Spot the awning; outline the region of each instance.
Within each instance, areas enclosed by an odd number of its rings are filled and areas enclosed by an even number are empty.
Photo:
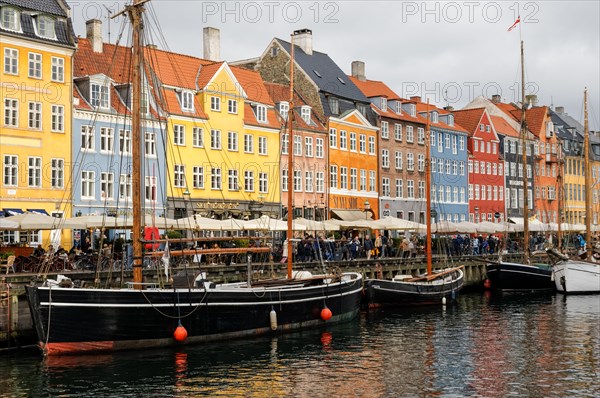
[[[15,208],[4,208],[3,210],[5,214],[5,216],[14,216],[19,214],[23,214],[25,212],[21,209]]]
[[[27,209],[28,212],[42,215],[51,216],[43,209]]]
[[[361,210],[337,209],[332,209],[331,212],[333,216],[340,220],[345,221],[371,220],[372,220],[372,216],[371,212],[365,212]]]

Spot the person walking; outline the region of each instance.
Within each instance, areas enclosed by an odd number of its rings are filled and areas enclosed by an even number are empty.
[[[375,241],[375,258],[383,258],[383,243],[381,234],[378,233],[376,238]]]
[[[364,244],[364,248],[366,255],[366,259],[369,260],[370,260],[373,252],[374,247],[373,242],[368,234],[365,237]]]

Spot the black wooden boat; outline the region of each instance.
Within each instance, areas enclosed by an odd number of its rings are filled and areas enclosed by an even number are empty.
[[[505,291],[555,291],[555,285],[552,279],[552,267],[543,265],[532,265],[517,263],[500,262],[496,263],[488,263],[486,267],[487,273],[487,278],[490,282],[490,288],[494,290]]]

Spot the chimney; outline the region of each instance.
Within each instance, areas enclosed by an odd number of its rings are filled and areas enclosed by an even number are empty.
[[[293,32],[294,38],[294,44],[298,46],[308,55],[312,55],[313,51],[312,35],[312,31],[308,29],[300,29],[302,30],[297,30]]]
[[[86,22],[86,38],[90,41],[92,48],[93,52],[98,53],[103,53],[102,25],[102,21],[98,19],[92,19],[87,21]]]
[[[453,112],[454,110],[453,106],[449,105],[443,108],[443,109],[449,112]]]
[[[410,97],[410,100],[415,102],[420,103],[421,101],[421,97],[419,96],[414,96]]]
[[[220,61],[220,30],[216,28],[210,27],[205,27],[203,30],[203,55],[204,59],[212,61]]]
[[[564,107],[562,106],[558,106],[555,108],[555,112],[560,115],[564,114]]]
[[[361,81],[366,81],[365,68],[365,63],[362,61],[353,61],[351,65],[351,70],[352,76],[356,78]]]
[[[492,100],[491,98],[492,103],[497,104],[501,102],[501,96],[498,94],[494,94],[496,95],[492,95]]]
[[[537,106],[538,101],[537,99],[537,95],[531,94],[530,95],[526,95],[526,103],[533,107]]]

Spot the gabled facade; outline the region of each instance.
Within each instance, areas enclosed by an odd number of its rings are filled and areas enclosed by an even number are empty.
[[[328,137],[327,129],[316,116],[311,107],[304,102],[298,95],[294,96],[293,104],[290,104],[290,86],[274,83],[264,83],[274,102],[278,113],[283,123],[282,129],[280,169],[281,181],[281,201],[283,209],[282,217],[288,214],[288,195],[290,195],[288,171],[290,144],[292,149],[294,169],[292,180],[292,186],[293,214],[294,218],[302,217],[314,220],[324,220],[327,215],[328,204],[327,202],[328,176],[326,172],[328,163],[327,141]],[[290,140],[288,125],[290,114],[293,114],[292,139]]]
[[[377,126],[379,130],[378,138],[379,158],[379,217],[390,216],[415,221],[424,222],[425,214],[425,141],[419,137],[424,137],[425,122],[416,115],[411,116],[409,111],[403,110],[402,103],[406,101],[393,92],[385,83],[379,81],[367,80],[364,74],[364,63],[355,60],[352,65],[353,75],[349,77],[353,82],[371,102],[371,109],[376,116]]]
[[[147,77],[142,77],[147,95],[143,101],[146,111],[142,118],[142,139],[144,143],[141,148],[144,159],[141,176],[132,176],[131,87],[131,48],[103,43],[101,35],[101,22],[97,20],[87,21],[87,38],[79,40],[79,47],[74,59],[74,80],[73,89],[74,99],[72,171],[74,180],[73,191],[73,215],[105,214],[111,216],[132,217],[132,179],[140,178],[144,207],[143,211],[149,214],[165,215],[165,191],[166,169],[165,153],[162,147],[165,137],[165,122],[159,118],[156,105]]]
[[[331,58],[327,54],[315,51],[312,47],[312,32],[305,29],[294,33],[294,90],[312,110],[318,119],[323,121],[329,132],[329,158],[328,173],[329,189],[327,202],[330,213],[327,218],[334,217],[345,219],[364,217],[364,210],[368,206],[375,215],[379,214],[377,184],[378,178],[377,155],[377,129],[374,125],[369,101]],[[268,47],[259,58],[246,66],[255,68],[266,82],[289,84],[289,64],[291,56],[291,43],[277,38],[272,40]]]
[[[63,0],[3,0],[0,4],[0,53],[2,57],[2,68],[0,72],[0,94],[3,118],[0,131],[0,158],[2,162],[0,177],[1,216],[28,211],[33,211],[58,217],[70,217],[71,211],[69,170],[71,163],[71,106],[72,58],[76,48],[76,39],[72,31],[69,6]],[[61,244],[61,230],[49,233],[37,231],[21,232],[4,231],[3,236],[4,243],[26,242],[32,246],[48,243],[49,237],[53,244]]]
[[[469,154],[468,167],[469,184],[468,188],[469,210],[469,221],[477,223],[481,221],[499,222],[504,220],[504,163],[501,158],[499,138],[490,116],[484,108],[475,108],[475,109],[456,111],[454,113],[456,123],[465,128],[469,132],[467,145]]]

